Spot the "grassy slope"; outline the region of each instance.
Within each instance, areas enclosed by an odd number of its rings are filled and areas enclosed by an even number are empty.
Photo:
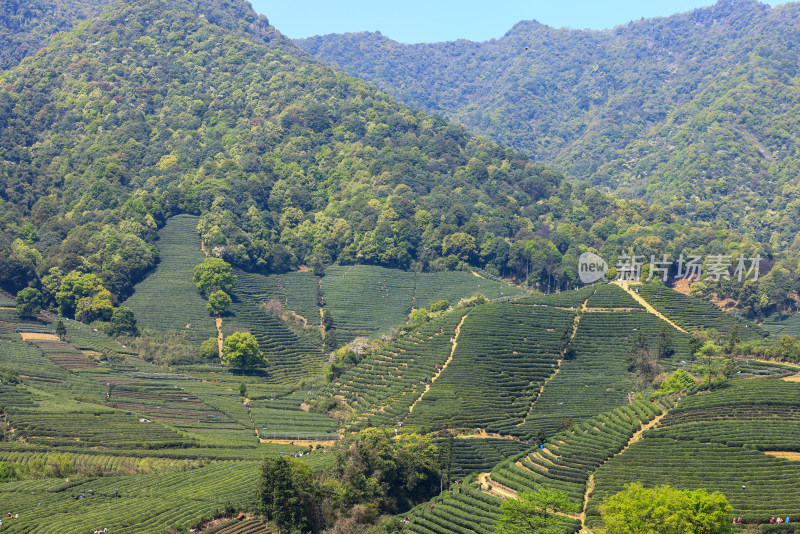
[[[186,332],[189,339],[197,343],[215,335],[214,322],[206,310],[206,303],[199,294],[192,279],[194,268],[204,260],[205,256],[200,248],[200,240],[196,231],[198,217],[187,215],[180,215],[170,219],[159,232],[158,246],[160,257],[160,262],[152,273],[135,287],[134,294],[122,304],[129,307],[134,311],[140,328],[148,328],[160,331],[177,330]]]

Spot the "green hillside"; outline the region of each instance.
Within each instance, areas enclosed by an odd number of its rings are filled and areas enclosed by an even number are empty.
[[[197,216],[181,215],[169,219],[166,225],[159,231],[157,244],[160,261],[153,271],[141,282],[134,287],[134,293],[122,304],[133,310],[140,328],[149,329],[165,332],[171,330],[186,332],[187,337],[197,344],[216,335],[216,327],[206,308],[206,303],[198,292],[192,279],[194,268],[206,258],[200,247],[200,240],[196,232]]]
[[[561,489],[588,514],[554,518],[565,534],[599,526],[598,502],[631,480],[724,490],[738,514],[752,520],[800,511],[796,495],[800,342],[790,336],[792,320],[773,320],[776,336],[760,343],[765,331],[704,301],[649,283],[631,293],[615,284],[580,285],[578,258],[590,251],[616,266],[626,253],[648,258],[706,255],[705,276],[717,256],[763,258],[758,281],[702,280],[691,293],[732,297],[744,317],[759,318],[796,309],[797,264],[791,59],[783,44],[795,29],[794,4],[773,9],[743,1],[600,33],[552,30],[524,23],[492,46],[505,67],[484,76],[479,48],[473,60],[453,62],[434,52],[419,72],[451,62],[438,78],[460,103],[463,93],[451,76],[467,64],[477,92],[488,78],[512,87],[520,111],[508,114],[501,102],[480,102],[485,117],[515,125],[532,102],[541,108],[524,136],[558,152],[550,163],[595,181],[592,187],[534,163],[525,153],[472,135],[466,128],[396,102],[392,97],[305,54],[241,0],[135,0],[108,5],[95,17],[96,1],[13,0],[0,7],[0,61],[18,62],[0,73],[0,498],[17,517],[3,518],[2,531],[39,533],[126,532],[342,532],[493,533],[502,502],[530,489]],[[224,366],[206,340],[217,336],[217,318],[223,335],[250,331],[268,362],[262,368]],[[193,280],[194,268],[209,257],[224,259],[238,278],[207,283],[230,291],[231,305],[214,319]],[[656,396],[676,368],[692,372],[684,390]],[[535,61],[518,57],[531,27],[541,38]],[[133,310],[142,336],[107,337],[130,326],[123,306]],[[709,50],[707,31],[735,46],[728,55]],[[567,87],[579,105],[561,106],[555,97]],[[625,154],[646,130],[654,143]],[[742,112],[761,90],[764,109]],[[628,68],[638,52],[643,66]],[[743,342],[730,341],[737,326]],[[461,41],[450,52],[473,47]]]
[[[399,104],[367,83],[346,76],[309,58],[240,0],[205,6],[188,0],[138,0],[124,6],[115,4],[74,31],[56,35],[44,50],[0,76],[0,163],[8,176],[0,197],[0,286],[14,292],[29,285],[46,289],[46,303],[53,307],[61,280],[73,272],[90,271],[117,298],[124,301],[157,261],[152,243],[171,215],[198,215],[200,235],[210,252],[251,273],[282,274],[305,265],[317,270],[332,266],[369,265],[430,273],[476,267],[491,277],[508,276],[546,293],[578,286],[575,259],[589,247],[602,252],[609,260],[630,247],[677,256],[676,235],[684,235],[698,252],[720,250],[773,257],[773,251],[723,226],[692,222],[675,210],[614,198],[531,162],[528,156],[469,134],[464,128]],[[447,285],[434,277],[420,284]],[[459,296],[446,288],[447,301]]]
[[[332,315],[340,336],[344,340],[359,336],[373,336],[404,324],[412,310],[427,307],[439,300],[444,300],[455,306],[462,298],[467,298],[479,293],[490,299],[509,297],[523,294],[523,290],[502,282],[484,279],[467,272],[413,273],[368,266],[330,267],[322,279],[325,307]]]
[[[725,334],[729,333],[731,329],[738,326],[741,338],[746,340],[763,338],[767,333],[752,322],[745,321],[727,312],[708,302],[685,295],[660,285],[645,284],[639,287],[640,294],[656,309],[676,324],[689,332],[705,329],[715,329]]]
[[[629,294],[600,285],[546,297],[493,302],[446,312],[389,341],[327,384],[323,380],[324,361],[320,352],[307,351],[282,322],[258,309],[251,297],[237,301],[223,324],[232,329],[246,324],[269,352],[271,363],[264,372],[240,373],[214,363],[162,367],[146,361],[135,351],[78,322],[68,321],[65,341],[54,336],[55,323],[19,319],[13,309],[0,310],[0,404],[4,422],[0,461],[16,466],[21,479],[0,482],[0,494],[19,511],[21,529],[34,524],[33,516],[47,513],[49,529],[56,531],[66,523],[115,525],[120,532],[160,532],[175,524],[188,528],[227,509],[248,509],[260,458],[304,450],[303,460],[320,476],[329,476],[340,450],[334,444],[352,431],[375,427],[402,432],[447,431],[434,438],[439,450],[449,450],[450,487],[442,496],[404,512],[412,532],[491,532],[499,511],[498,490],[483,491],[463,478],[481,473],[488,485],[513,493],[540,488],[560,489],[580,503],[592,477],[597,485],[587,507],[587,526],[598,526],[597,501],[630,480],[719,489],[728,494],[736,513],[753,519],[776,513],[794,513],[799,503],[789,494],[777,494],[768,472],[780,468],[788,485],[794,472],[792,461],[763,454],[798,452],[797,383],[772,378],[738,379],[716,383],[713,392],[702,392],[699,386],[649,402],[627,395],[639,386],[624,360],[633,340],[641,332],[652,345],[667,323],[639,308],[631,309]],[[739,366],[743,373],[777,372],[782,377],[797,370],[793,366],[752,362]],[[676,356],[660,363],[669,370],[683,355],[686,334],[673,331]],[[578,518],[563,518],[565,533],[580,530]],[[195,222],[186,217],[170,220],[169,230]],[[657,423],[636,443],[634,437],[658,415]],[[126,505],[124,512],[107,509],[111,498]],[[145,507],[159,512],[145,520],[139,517]],[[653,460],[665,455],[682,459],[680,463]],[[307,455],[306,439],[321,446]],[[532,446],[543,434],[549,437],[540,449]],[[78,500],[78,509],[64,509],[65,503]],[[273,281],[276,290],[294,285]],[[745,494],[735,489],[743,484],[753,491]],[[582,309],[592,298],[599,305]],[[191,506],[180,501],[193,494]],[[33,507],[29,493],[38,495]]]
[[[404,419],[408,424],[433,428],[485,428],[488,432],[516,433],[516,426],[523,422],[546,379],[551,376],[563,350],[562,337],[565,330],[571,330],[575,314],[568,311],[542,307],[515,305],[500,303],[481,306],[469,312],[459,328],[451,361],[416,403],[413,411]]]
[[[24,2],[7,1],[0,5],[0,70],[5,70],[17,64],[25,57],[44,47],[53,35],[61,31],[69,31],[80,22],[94,15],[111,0],[28,0]]]
[[[656,199],[669,209],[685,210],[699,219],[726,221],[754,236],[777,231],[786,247],[797,233],[795,168],[798,160],[798,132],[796,119],[798,6],[791,3],[772,8],[756,1],[725,2],[668,17],[634,21],[605,31],[555,29],[533,21],[520,21],[504,35],[483,43],[463,40],[429,44],[402,44],[375,32],[320,36],[296,41],[306,51],[380,87],[404,103],[443,115],[548,163],[571,176],[637,197]],[[756,197],[764,194],[781,198],[769,213]]]

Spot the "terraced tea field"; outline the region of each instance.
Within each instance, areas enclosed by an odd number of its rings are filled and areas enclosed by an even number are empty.
[[[252,491],[259,473],[258,462],[217,462],[185,471],[95,478],[79,477],[16,481],[0,483],[0,497],[5,509],[17,514],[19,518],[3,519],[3,529],[15,532],[30,532],[54,534],[91,532],[105,528],[114,533],[143,534],[162,534],[170,525],[187,530],[197,518],[210,517],[224,510],[227,505],[239,508],[249,506],[253,497]]]
[[[494,303],[471,309],[461,326],[451,363],[444,369],[405,420],[409,425],[423,426],[434,429],[447,428],[484,428],[491,432],[509,433],[523,421],[545,380],[553,373],[562,351],[561,335],[568,328],[571,332],[574,314],[569,311],[546,307]]]
[[[331,384],[330,388],[323,391],[322,396],[333,395],[343,400],[357,413],[350,430],[366,426],[393,425],[405,418],[412,406],[444,365],[450,356],[457,327],[467,311],[456,311],[424,324],[408,335],[389,344],[376,355],[366,358],[358,365],[349,370]]]
[[[520,295],[523,291],[505,283],[485,279],[465,272],[429,273],[416,273],[370,266],[355,266],[327,268],[322,280],[325,308],[332,314],[342,341],[359,336],[373,336],[405,324],[412,309],[427,307],[439,300],[445,300],[454,305],[461,299],[480,293],[491,299]]]
[[[281,320],[261,309],[250,300],[240,300],[232,304],[229,314],[223,319],[222,330],[225,336],[238,331],[250,332],[257,338],[261,350],[268,359],[266,370],[270,380],[285,383],[295,383],[319,378],[322,374],[325,359],[320,347],[315,347],[301,339],[286,326]]]
[[[188,338],[197,344],[216,335],[216,327],[206,308],[206,301],[200,296],[192,279],[194,268],[205,259],[196,229],[199,217],[187,215],[179,215],[169,219],[166,224],[158,233],[159,239],[156,243],[159,253],[160,261],[152,273],[134,287],[134,293],[122,304],[133,309],[140,329],[151,329],[162,332],[172,330],[185,331]]]
[[[560,372],[549,381],[534,405],[532,411],[518,431],[521,435],[532,436],[539,428],[549,434],[554,433],[563,418],[572,418],[575,423],[615,408],[628,402],[628,393],[634,389],[634,377],[628,370],[627,355],[633,338],[640,332],[645,334],[653,351],[655,350],[657,337],[662,328],[666,326],[671,329],[677,356],[685,353],[688,336],[674,329],[653,315],[643,311],[604,311],[585,313],[581,316],[576,333],[570,346],[575,356],[562,362]]]
[[[676,324],[689,332],[696,330],[713,328],[727,334],[734,326],[739,326],[740,336],[745,340],[763,338],[766,332],[755,324],[738,318],[731,314],[723,311],[709,302],[685,295],[661,285],[647,284],[638,285],[641,296],[647,300],[653,307]]]

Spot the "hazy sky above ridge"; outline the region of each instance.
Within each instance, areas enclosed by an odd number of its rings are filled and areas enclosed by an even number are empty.
[[[500,37],[520,20],[535,20],[553,27],[602,29],[609,28],[642,18],[661,17],[715,4],[709,0],[567,0],[556,1],[534,0],[403,0],[391,2],[370,0],[250,0],[255,11],[268,17],[272,25],[289,37],[298,38],[334,33],[377,31],[397,41],[408,43],[449,41],[461,38],[476,41],[483,41]],[[778,2],[764,2],[774,6]]]

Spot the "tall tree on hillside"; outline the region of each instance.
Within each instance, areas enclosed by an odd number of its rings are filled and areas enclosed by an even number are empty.
[[[268,360],[259,347],[257,339],[252,334],[245,332],[236,332],[227,337],[224,341],[223,346],[223,363],[230,366],[237,367],[243,370],[266,364]]]
[[[214,316],[224,314],[229,308],[232,303],[230,296],[224,290],[216,290],[208,296],[208,300],[207,309],[210,315]]]
[[[670,358],[675,353],[671,328],[665,325],[660,329],[658,336],[657,355],[659,359]]]
[[[631,483],[622,491],[604,500],[600,508],[606,534],[649,534],[655,532],[662,534],[727,534],[731,532],[729,513],[732,509],[725,496],[717,492],[710,494],[704,490],[680,490],[667,485],[646,489],[639,483]]]
[[[569,500],[568,495],[561,491],[542,489],[535,492],[523,492],[519,494],[517,499],[510,499],[502,503],[501,508],[502,513],[495,526],[495,534],[560,534],[564,532],[564,526],[558,525],[564,521],[559,514],[570,513],[576,513],[580,510],[577,504]]]
[[[313,477],[307,464],[284,456],[264,459],[257,492],[260,509],[268,520],[274,521],[280,533],[301,532],[319,532],[322,520],[319,505],[322,496],[319,485]]]
[[[631,343],[627,358],[629,371],[635,372],[639,380],[639,387],[644,387],[648,385],[653,381],[660,371],[660,367],[656,357],[651,350],[646,335],[638,330]]]
[[[42,308],[43,302],[43,298],[41,292],[37,289],[29,287],[21,290],[16,297],[16,309],[19,316],[24,318],[33,317]]]
[[[221,290],[230,295],[232,291],[237,278],[233,273],[231,265],[220,258],[211,257],[206,259],[194,269],[193,279],[196,284],[199,291],[207,298],[215,291]]]

